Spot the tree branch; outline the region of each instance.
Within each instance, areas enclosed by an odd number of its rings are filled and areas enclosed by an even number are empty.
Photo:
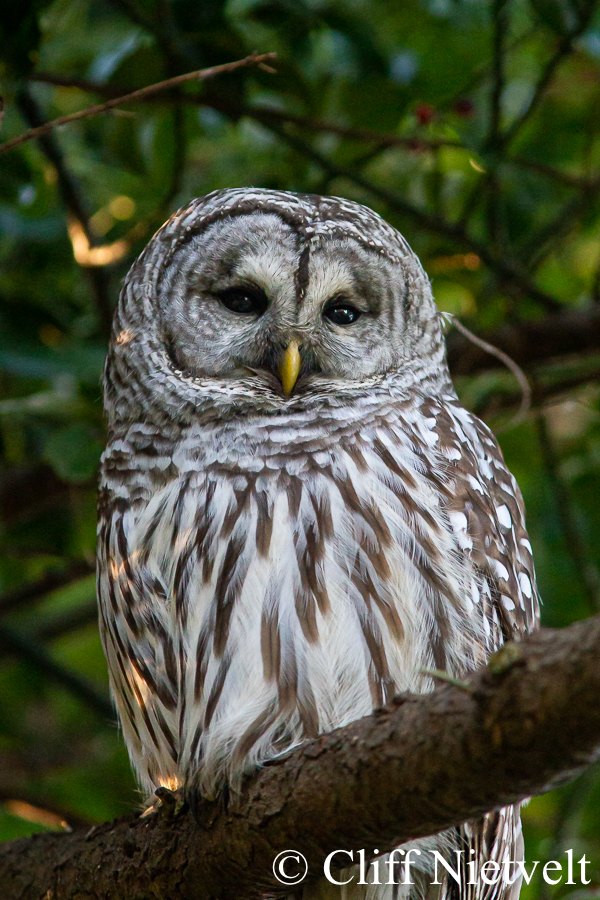
[[[382,148],[394,146],[403,147],[411,151],[435,150],[445,146],[466,149],[460,140],[423,138],[417,135],[410,136],[343,125],[326,120],[315,119],[267,106],[256,105],[251,107],[263,116],[270,116],[274,120],[296,125],[307,131],[331,133],[360,142],[372,143]],[[76,88],[87,93],[94,93],[112,98],[125,94],[127,89],[108,83],[104,84],[51,72],[41,71],[29,76],[29,82],[48,84],[55,86]],[[169,102],[177,101],[197,106],[203,100],[196,95],[172,90],[168,95],[158,98],[153,95],[143,99],[150,101]]]
[[[509,25],[507,0],[493,0],[492,10],[493,26],[492,40],[493,48],[493,71],[492,88],[490,100],[490,113],[489,132],[486,144],[487,148],[494,150],[502,123],[502,96],[505,84],[505,75],[504,68]]]
[[[98,104],[69,115],[60,117],[28,131],[0,145],[0,156],[27,141],[40,137],[48,133],[53,129],[69,123],[100,114],[122,105],[143,100],[150,96],[167,90],[189,81],[205,81],[217,76],[230,73],[244,67],[255,65],[264,67],[273,62],[277,54],[271,53],[259,55],[253,54],[243,59],[230,63],[180,75],[132,92],[123,96],[109,100],[102,104]]]
[[[515,324],[502,325],[497,330],[480,335],[489,343],[505,352],[519,365],[525,368],[536,362],[549,361],[555,357],[596,351],[600,349],[600,304],[596,304],[580,309],[571,309],[536,320],[522,320]],[[456,332],[448,334],[448,360],[453,375],[465,375],[498,366],[499,362]]]
[[[46,833],[0,846],[0,873],[4,900],[46,897],[63,900],[77,895],[89,899],[114,897],[117,878],[119,900],[146,900],[151,896],[167,896],[172,900],[239,900],[282,889],[271,875],[275,854],[290,847],[307,857],[310,878],[321,876],[326,855],[337,849],[382,853],[407,840],[434,833],[571,780],[600,753],[600,666],[600,615],[558,631],[545,629],[495,653],[488,667],[466,678],[469,691],[447,684],[427,695],[401,695],[388,707],[308,743],[249,778],[224,810],[223,801],[201,801],[196,808],[197,825],[190,815],[165,807],[147,818],[126,817],[85,832],[66,834]]]
[[[600,366],[593,365],[584,367],[583,371],[568,374],[554,379],[548,378],[549,372],[544,369],[537,371],[532,394],[532,405],[534,409],[542,404],[547,408],[556,403],[563,403],[569,394],[578,388],[591,382],[597,383],[600,378]],[[523,395],[521,389],[511,390],[504,387],[496,386],[485,395],[481,397],[473,404],[467,403],[468,408],[478,416],[487,421],[490,417],[507,410],[513,410],[521,404]],[[514,427],[515,423],[514,419],[510,422],[509,427]],[[497,428],[493,427],[495,434],[501,433]],[[540,376],[546,376],[547,380],[542,381]]]

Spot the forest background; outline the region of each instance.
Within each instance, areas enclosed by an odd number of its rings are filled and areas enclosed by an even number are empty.
[[[192,70],[231,62],[254,52],[278,54],[271,71],[251,66],[201,84],[189,82],[50,131],[0,156],[0,841],[42,829],[99,822],[136,809],[140,801],[109,702],[106,669],[96,622],[94,579],[96,473],[104,438],[100,380],[113,307],[126,270],[157,227],[179,206],[216,188],[249,185],[348,197],[373,207],[402,231],[425,264],[439,306],[511,356],[526,372],[533,390],[528,404],[512,372],[449,327],[449,358],[461,399],[494,429],[525,497],[546,626],[562,626],[600,610],[600,9],[594,0],[186,0],[40,0],[5,5],[0,16],[1,140],[6,141],[40,124]],[[600,769],[592,767],[573,784],[534,799],[524,812],[527,861],[563,859],[566,848],[591,860],[589,888],[547,885],[537,872],[523,897],[596,897],[600,883]]]

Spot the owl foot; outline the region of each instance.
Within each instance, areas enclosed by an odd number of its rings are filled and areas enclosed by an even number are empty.
[[[187,802],[181,789],[173,791],[163,786],[156,788],[154,795],[156,799],[149,808],[145,811],[144,815],[148,815],[152,812],[157,812],[164,820],[170,820],[184,812],[187,812],[189,808]]]

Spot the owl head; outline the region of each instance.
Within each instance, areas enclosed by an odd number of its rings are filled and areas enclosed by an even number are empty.
[[[448,382],[439,317],[423,267],[400,233],[369,209],[345,199],[258,189],[235,189],[214,192],[179,210],[152,239],[126,277],[117,312],[105,378],[108,419],[136,419],[155,410],[162,416],[177,417],[230,408],[276,413],[315,402],[339,401],[366,387],[403,389],[428,380],[432,391]]]

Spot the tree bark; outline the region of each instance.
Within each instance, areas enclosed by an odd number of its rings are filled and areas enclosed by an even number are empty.
[[[127,817],[85,831],[40,834],[0,846],[0,879],[3,900],[144,900],[155,897],[176,900],[240,900],[283,890],[272,875],[272,862],[280,850],[296,849],[308,859],[310,877],[322,876],[325,857],[336,849],[385,852],[404,841],[428,835],[568,781],[600,754],[600,615],[558,631],[546,629],[527,637],[522,643],[507,645],[491,658],[489,666],[468,677],[463,685],[447,683],[428,695],[401,695],[386,708],[308,743],[247,779],[240,794],[230,797],[229,803],[200,801],[197,808],[197,825],[191,815],[166,806],[147,818]]]

